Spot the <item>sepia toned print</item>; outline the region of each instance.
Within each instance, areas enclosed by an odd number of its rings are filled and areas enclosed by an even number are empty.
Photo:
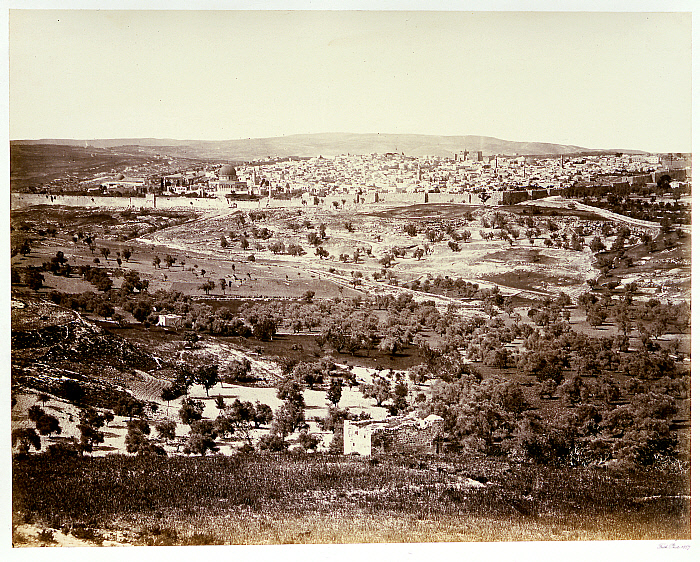
[[[342,12],[10,10],[10,156],[12,547],[646,540],[690,540],[691,223],[690,84],[690,13]],[[644,88],[649,67],[665,69],[664,88]]]

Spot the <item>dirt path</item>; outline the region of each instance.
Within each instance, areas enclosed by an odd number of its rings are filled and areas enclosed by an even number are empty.
[[[608,219],[629,224],[635,226],[652,230],[656,236],[661,230],[659,223],[634,218],[621,215],[605,209],[584,204],[573,200],[565,199],[560,196],[554,196],[539,200],[523,202],[522,205],[539,205],[549,207],[560,207],[564,205],[574,205],[576,210],[588,211],[596,214]],[[690,227],[683,227],[684,229]]]

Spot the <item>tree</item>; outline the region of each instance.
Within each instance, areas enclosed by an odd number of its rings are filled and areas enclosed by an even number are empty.
[[[277,398],[284,401],[290,400],[298,403],[302,405],[304,404],[304,400],[303,396],[301,382],[292,374],[285,376],[278,386],[277,393]]]
[[[336,408],[342,397],[343,384],[341,379],[337,377],[332,377],[330,381],[328,389],[326,395],[327,400]]]
[[[202,385],[205,389],[207,396],[209,396],[209,390],[215,386],[219,382],[220,378],[219,379],[218,365],[215,364],[199,368],[195,373],[195,382]]]
[[[591,242],[590,247],[593,253],[596,253],[600,251],[605,250],[605,246],[601,240],[599,236],[595,236]]]
[[[36,269],[32,268],[28,268],[24,276],[24,281],[27,286],[32,290],[37,291],[41,288],[43,284],[44,278],[43,274],[39,273]]]
[[[156,424],[156,429],[160,438],[166,440],[174,440],[176,433],[176,425],[175,421],[171,420],[165,420]]]
[[[225,294],[227,283],[226,279],[222,278],[219,279],[219,284],[223,293]]]
[[[109,248],[103,247],[101,249],[100,247],[100,252],[107,261],[108,261],[108,257],[110,254],[111,253]]]
[[[315,295],[315,291],[311,290],[308,290],[303,294],[302,299],[303,301],[310,304],[312,302],[313,298]]]
[[[385,353],[388,353],[393,356],[403,350],[403,344],[402,339],[391,334],[387,334],[380,342],[378,346],[378,350]]]
[[[557,383],[552,379],[547,379],[540,383],[539,391],[538,393],[541,399],[543,399],[546,397],[552,399],[557,389]]]
[[[216,452],[219,448],[215,445],[215,440],[218,436],[212,421],[208,420],[203,420],[192,423],[189,437],[183,449],[184,454],[198,454],[204,457],[208,451]]]
[[[236,398],[215,421],[215,429],[221,435],[231,434],[238,438],[243,438],[252,446],[251,424],[255,422],[256,408],[251,402],[242,402]]]
[[[371,398],[375,399],[378,406],[382,406],[382,403],[391,397],[391,388],[388,381],[384,378],[379,376],[372,379],[372,384],[366,385],[361,385],[360,390],[365,398]]]
[[[179,412],[180,419],[184,424],[191,425],[196,421],[201,420],[205,407],[202,401],[186,398],[183,402]]]
[[[228,247],[228,242],[225,236],[223,235],[222,234],[220,241],[221,247],[224,248],[224,249]]]
[[[161,261],[160,257],[156,255],[153,259],[152,262],[155,268],[160,268],[160,265]]]
[[[593,327],[598,327],[602,325],[605,319],[605,312],[599,303],[590,307],[587,312],[587,320],[589,324]]]
[[[96,313],[104,318],[108,318],[113,316],[115,312],[114,307],[109,303],[104,301],[99,304],[95,310]]]
[[[175,258],[169,254],[167,254],[164,259],[165,264],[168,269],[176,262],[176,258]]]
[[[131,256],[132,256],[132,252],[130,248],[124,248],[122,251],[122,255],[125,261],[128,263]]]
[[[209,295],[209,292],[215,288],[215,284],[212,280],[208,280],[208,281],[199,286],[198,289],[203,290],[204,290],[207,295]]]
[[[95,287],[99,290],[106,292],[110,290],[113,283],[112,279],[105,274],[96,277],[92,282]]]
[[[128,416],[131,420],[133,417],[144,416],[144,402],[130,396],[121,396],[114,409],[116,415],[123,416]]]
[[[85,392],[82,386],[78,381],[71,379],[65,379],[61,382],[60,395],[73,404],[80,404],[85,394]]]
[[[144,420],[133,420],[127,423],[128,430],[125,439],[126,450],[130,453],[135,453],[140,456],[143,455],[150,455],[155,454],[162,455],[166,454],[164,449],[150,441],[147,436],[151,432],[149,424]]]
[[[223,371],[221,374],[221,380],[228,384],[233,384],[241,382],[248,382],[255,379],[251,375],[252,366],[250,361],[245,356],[240,360],[233,360],[224,366]]]
[[[256,404],[254,422],[255,427],[258,428],[262,425],[267,425],[273,420],[274,416],[272,409],[269,405],[262,403],[257,402]]]
[[[405,233],[409,235],[411,237],[415,237],[417,234],[417,226],[413,223],[408,223],[403,225],[403,229]]]
[[[299,429],[306,427],[303,397],[301,401],[291,399],[287,399],[276,412],[274,418],[272,426],[271,433],[281,436],[284,441],[288,435]]]
[[[253,336],[260,341],[271,341],[276,332],[277,325],[270,316],[267,315],[257,319],[253,326]]]
[[[40,434],[41,435],[50,435],[54,433],[59,434],[61,433],[61,428],[58,420],[55,416],[48,414],[44,413],[36,422],[36,427]]]
[[[279,452],[285,450],[287,446],[286,442],[282,436],[272,433],[262,436],[259,441],[259,446],[261,451]]]
[[[281,254],[285,252],[285,246],[283,242],[279,241],[274,241],[274,242],[270,244],[269,249],[275,254]]]
[[[391,396],[393,403],[394,408],[398,411],[404,411],[408,406],[408,401],[409,391],[408,387],[405,382],[401,381],[395,385],[394,389]]]
[[[147,320],[150,315],[152,311],[151,307],[147,302],[143,301],[137,301],[133,308],[131,312],[135,319],[139,322],[143,323]]]
[[[536,376],[539,381],[543,382],[549,379],[554,380],[558,385],[563,379],[563,370],[567,365],[567,359],[561,350],[542,349],[530,352],[522,356],[518,364],[518,368],[527,376]]]
[[[300,447],[307,451],[310,450],[315,450],[320,442],[320,438],[318,436],[309,434],[307,429],[300,433],[299,438],[299,443]]]
[[[32,446],[37,452],[41,447],[41,440],[35,429],[31,428],[20,428],[12,430],[12,447],[18,447],[18,454],[27,454]]]
[[[81,434],[80,441],[80,447],[83,452],[92,453],[94,445],[104,442],[104,433],[98,430],[105,424],[105,417],[100,414],[93,408],[86,408],[81,413],[78,428]]]

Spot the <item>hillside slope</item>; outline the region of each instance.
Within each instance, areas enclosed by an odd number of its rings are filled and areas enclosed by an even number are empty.
[[[11,142],[11,147],[42,144],[53,145],[83,146],[87,143],[89,147],[100,148],[133,147],[149,152],[195,158],[222,158],[230,160],[252,160],[274,156],[280,157],[289,156],[307,157],[320,155],[329,156],[348,153],[359,154],[401,152],[409,156],[451,156],[462,150],[476,151],[481,150],[485,155],[496,154],[552,155],[599,151],[579,146],[537,142],[518,142],[483,136],[468,135],[462,136],[446,136],[411,134],[392,134],[320,133],[291,135],[280,137],[213,141],[162,139],[90,139],[86,140],[64,139],[16,140]]]

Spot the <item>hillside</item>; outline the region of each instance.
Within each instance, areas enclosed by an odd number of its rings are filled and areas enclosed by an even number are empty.
[[[78,181],[101,173],[108,174],[115,170],[121,170],[129,166],[141,165],[154,159],[148,154],[131,154],[127,151],[93,147],[84,147],[84,142],[66,141],[55,142],[49,140],[45,143],[36,143],[10,142],[10,182],[12,190],[21,190],[56,180],[72,178]]]
[[[486,155],[496,154],[553,155],[600,151],[577,146],[535,142],[519,142],[475,135],[457,136],[386,134],[321,133],[315,134],[292,135],[281,137],[214,141],[159,139],[90,139],[86,140],[64,139],[18,140],[10,142],[12,147],[43,144],[50,145],[85,146],[107,149],[125,147],[147,153],[154,153],[193,158],[221,158],[229,160],[252,160],[275,156],[330,156],[347,153],[358,154],[401,152],[409,156],[451,156],[462,150],[476,151],[481,150]]]

